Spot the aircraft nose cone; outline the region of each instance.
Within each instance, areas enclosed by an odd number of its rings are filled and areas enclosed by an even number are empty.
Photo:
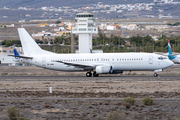
[[[171,66],[175,64],[173,62],[169,60],[168,63],[169,68]]]

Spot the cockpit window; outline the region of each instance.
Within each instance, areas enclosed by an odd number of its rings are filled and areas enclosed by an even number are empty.
[[[161,57],[163,56],[157,58],[160,60],[168,59],[165,57]]]

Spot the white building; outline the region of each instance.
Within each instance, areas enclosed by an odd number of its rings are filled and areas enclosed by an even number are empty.
[[[127,29],[132,30],[137,30],[138,28],[139,27],[135,24],[129,24],[127,28]]]
[[[115,26],[109,26],[111,25],[107,26],[107,30],[115,30]]]
[[[87,12],[83,13],[79,13],[77,14],[75,20],[78,22],[74,25],[76,26],[72,28],[72,33],[74,34],[78,34],[79,36],[79,53],[92,53],[92,34],[97,34],[98,32],[98,28],[96,28],[93,22],[94,18],[92,17],[95,16],[91,13]]]

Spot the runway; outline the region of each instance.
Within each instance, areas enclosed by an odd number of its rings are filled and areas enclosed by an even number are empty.
[[[0,97],[1,100],[120,100],[121,101],[125,98],[67,98],[53,97],[45,97],[47,98],[41,97],[31,98],[27,97],[25,98],[21,97],[23,98],[11,97]],[[158,101],[180,101],[180,98],[153,98],[153,100]],[[140,101],[142,98],[135,98],[135,99]]]
[[[128,75],[130,76],[104,76],[94,77],[78,76],[0,76],[0,79],[1,81],[6,80],[6,81],[11,80],[32,80],[30,81],[36,80],[37,82],[37,80],[41,81],[58,80],[62,80],[60,81],[67,80],[71,81],[76,80],[85,80],[89,81],[94,80],[140,80],[144,81],[149,80],[156,80],[154,81],[159,80],[180,80],[180,76],[161,76],[157,77],[151,76],[134,76]]]

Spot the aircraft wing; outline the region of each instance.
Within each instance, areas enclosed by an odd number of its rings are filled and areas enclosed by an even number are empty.
[[[21,58],[29,59],[33,59],[33,57],[20,56],[16,55],[7,55],[10,56]]]
[[[91,65],[87,64],[89,65],[85,64],[80,64],[67,62],[59,61],[55,61],[57,62],[65,64],[69,66],[73,66],[77,68],[88,69],[93,69],[97,66],[94,65]]]

